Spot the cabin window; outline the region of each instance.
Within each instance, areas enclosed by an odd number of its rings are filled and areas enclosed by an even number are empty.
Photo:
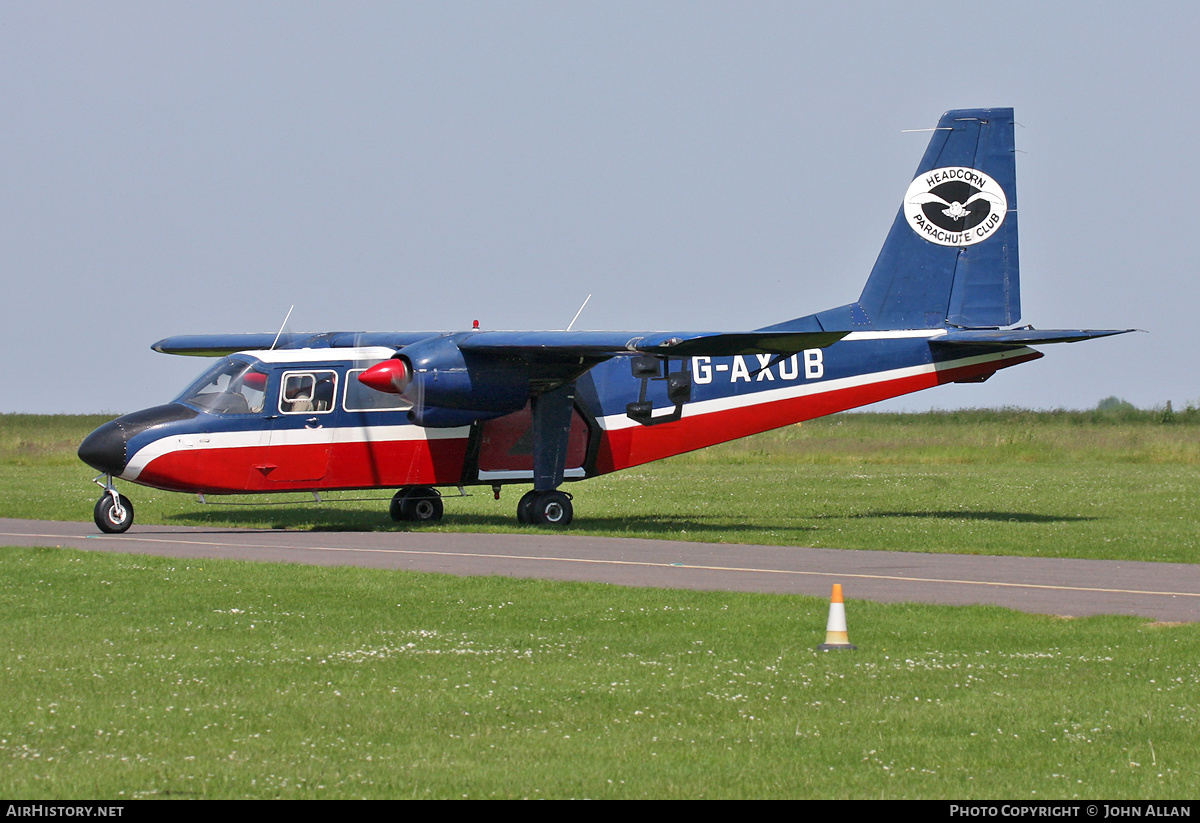
[[[175,400],[218,414],[236,414],[259,413],[263,408],[268,375],[249,364],[242,361],[225,358],[203,375]]]
[[[327,413],[333,410],[337,376],[334,371],[309,371],[307,372],[286,372],[283,378],[279,406],[281,412],[285,414],[320,413]]]
[[[347,373],[346,391],[344,401],[344,408],[348,411],[405,411],[411,408],[412,404],[397,394],[378,391],[361,383],[357,378],[367,369],[354,369]]]

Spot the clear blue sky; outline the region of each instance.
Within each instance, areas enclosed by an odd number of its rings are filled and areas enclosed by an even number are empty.
[[[1200,174],[1197,156],[1200,7],[1194,4],[1018,3],[394,2],[6,2],[0,5],[0,265],[4,287],[4,412],[128,411],[170,400],[206,363],[151,353],[149,344],[170,334],[275,330],[294,302],[291,330],[461,328],[477,318],[489,328],[561,328],[590,292],[594,295],[577,328],[745,330],[856,300],[929,136],[901,130],[928,128],[949,108],[1009,106],[1016,108],[1024,322],[1043,328],[1143,328],[1149,333],[1046,348],[1047,357],[978,385],[946,387],[892,402],[891,408],[981,406],[1088,407],[1110,394],[1144,406],[1198,401],[1196,209],[1189,195]]]

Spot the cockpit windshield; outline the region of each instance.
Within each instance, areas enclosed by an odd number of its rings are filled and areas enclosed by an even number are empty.
[[[183,392],[175,401],[220,414],[244,414],[262,412],[268,375],[251,364],[227,357],[210,369]]]

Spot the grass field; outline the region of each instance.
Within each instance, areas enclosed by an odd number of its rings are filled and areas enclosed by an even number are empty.
[[[8,548],[0,556],[0,642],[5,688],[0,690],[0,794],[11,798],[658,797],[1192,798],[1200,794],[1200,627],[1117,617],[1065,620],[994,609],[848,602],[853,653],[820,654],[827,602],[805,597],[651,590],[545,582]],[[575,486],[579,530],[590,533],[772,543],[1196,561],[1200,426],[1189,416],[977,412],[954,415],[844,415]],[[97,491],[72,454],[79,437],[100,420],[0,417],[3,515],[87,520]],[[333,508],[202,508],[190,498],[131,487],[140,522],[290,525],[303,528],[393,528],[381,502]],[[516,495],[449,500],[445,528],[508,530]]]
[[[0,795],[11,798],[652,797],[1194,798],[1200,791],[1197,688],[1200,684],[1200,626],[1159,626],[1131,618],[1056,619],[989,609],[849,603],[850,629],[858,652],[820,653],[827,602],[803,597],[631,589],[596,585],[98,554],[59,550],[5,549],[0,615],[5,687],[0,693]]]

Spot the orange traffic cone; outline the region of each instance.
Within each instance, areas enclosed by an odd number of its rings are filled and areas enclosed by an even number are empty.
[[[858,648],[849,642],[844,603],[841,584],[833,584],[827,627],[826,641],[816,648],[823,651],[834,650],[854,650]]]

